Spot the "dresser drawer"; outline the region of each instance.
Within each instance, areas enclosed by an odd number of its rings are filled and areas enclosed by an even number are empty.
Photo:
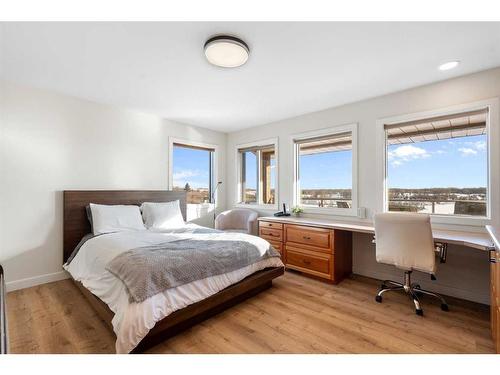
[[[496,263],[490,263],[490,320],[492,337],[494,341],[496,340],[497,330],[496,324],[497,324],[497,304],[496,281]]]
[[[305,226],[293,225],[285,225],[285,241],[290,242],[307,245],[319,248],[327,249],[331,249],[332,237],[332,232],[328,229],[309,227]]]
[[[283,228],[283,224],[281,223],[272,222],[266,221],[259,221],[259,228],[268,228],[277,229],[281,230]]]
[[[306,250],[299,249],[288,246],[286,246],[286,266],[290,268],[321,277],[329,279],[333,279],[333,255],[330,254],[318,253]]]
[[[282,253],[282,244],[281,242],[271,241],[273,240],[268,240],[268,241],[274,249],[281,253]]]
[[[495,272],[494,283],[495,291],[498,299],[500,300],[500,252],[498,251],[496,251],[496,262],[494,265]]]
[[[285,257],[284,246],[281,242],[271,241],[268,240],[268,241],[274,249],[280,253],[281,260],[285,263]]]
[[[277,241],[281,242],[282,238],[282,230],[278,229],[264,228],[260,228],[259,231],[259,236],[269,241]]]
[[[496,308],[496,322],[495,326],[496,332],[495,338],[496,337],[495,341],[496,353],[499,354],[500,354],[500,306],[497,305]]]

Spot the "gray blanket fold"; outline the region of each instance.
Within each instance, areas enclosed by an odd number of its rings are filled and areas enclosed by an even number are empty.
[[[129,301],[139,303],[156,294],[172,288],[209,277],[231,272],[270,257],[280,257],[279,253],[270,246],[263,255],[256,246],[249,242],[238,240],[199,240],[187,239],[134,249],[119,255],[112,260],[106,268],[123,282],[129,294]]]

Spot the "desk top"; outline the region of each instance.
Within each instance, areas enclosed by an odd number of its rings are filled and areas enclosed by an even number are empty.
[[[486,228],[489,234],[495,245],[497,251],[500,251],[500,228],[499,226],[495,226],[487,225]]]
[[[494,248],[494,244],[490,236],[486,233],[439,229],[433,229],[433,236],[436,241],[452,244],[460,245],[485,251],[489,251]],[[259,217],[258,220],[278,222],[292,224],[298,224],[308,226],[316,226],[362,233],[374,234],[374,226],[370,223],[358,223],[352,222],[336,221],[325,219],[307,218],[290,216],[286,217],[277,217],[272,216],[268,217]],[[500,227],[497,232],[500,234]]]

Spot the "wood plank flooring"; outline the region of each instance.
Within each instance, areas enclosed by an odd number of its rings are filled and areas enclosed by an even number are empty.
[[[331,285],[287,271],[284,276],[274,281],[274,287],[180,334],[149,350],[150,353],[493,353],[493,343],[490,337],[489,307],[449,298],[450,312],[442,312],[437,302],[427,298],[422,299],[425,317],[416,316],[409,298],[399,293],[387,293],[382,304],[375,303],[374,298],[379,281],[353,275],[338,285]],[[79,291],[69,279],[9,293],[7,298],[10,340],[11,353],[114,353],[114,336],[99,319]]]

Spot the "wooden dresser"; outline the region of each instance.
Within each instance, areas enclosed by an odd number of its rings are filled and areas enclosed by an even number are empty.
[[[316,223],[296,223],[286,217],[280,218],[264,218],[259,218],[259,236],[269,241],[275,249],[279,251],[287,269],[295,270],[314,277],[320,278],[333,283],[338,283],[352,272],[352,232],[328,228]]]
[[[496,352],[500,354],[500,228],[496,228],[491,226],[487,226],[487,229],[491,236],[495,244],[496,250],[491,252],[490,259],[490,302],[491,324],[491,329],[493,340],[495,344]]]

